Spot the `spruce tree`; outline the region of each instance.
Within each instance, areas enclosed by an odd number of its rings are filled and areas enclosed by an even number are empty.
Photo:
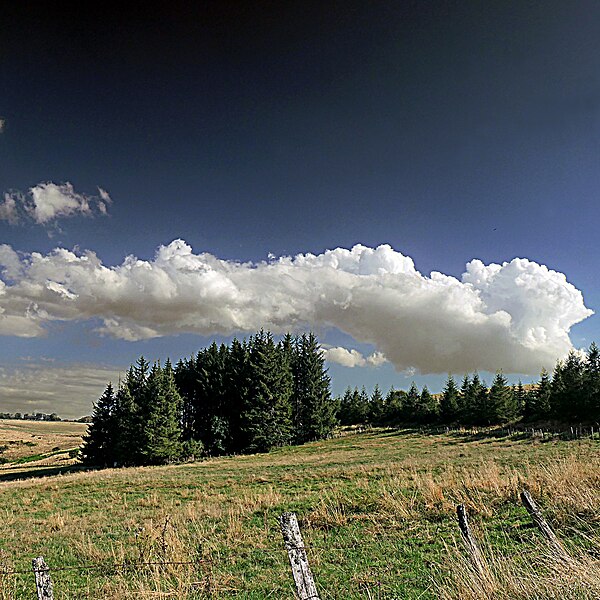
[[[249,391],[242,419],[242,427],[245,437],[245,450],[251,452],[265,452],[272,448],[290,443],[292,438],[292,412],[291,399],[293,388],[293,378],[289,366],[275,345],[271,334],[262,330],[251,338],[249,344]]]
[[[126,379],[117,392],[115,399],[115,411],[116,433],[115,445],[114,449],[115,463],[119,466],[129,466],[139,464],[140,438],[140,432],[138,410],[136,403],[130,390],[126,384],[127,378]],[[131,376],[132,370],[131,368],[127,377]]]
[[[325,360],[316,336],[312,333],[302,335],[296,344],[296,352],[293,361],[294,391],[293,396],[296,402],[297,419],[295,440],[300,443],[313,440],[323,439],[330,435],[336,423],[335,414],[335,405],[331,402],[330,389],[330,380],[325,367]],[[282,354],[284,360],[289,356],[284,347]]]
[[[407,394],[405,390],[396,390],[392,387],[388,393],[385,400],[384,415],[383,419],[386,424],[398,424],[402,422],[404,411],[404,405]]]
[[[247,401],[250,388],[248,349],[246,339],[242,342],[234,338],[230,347],[225,374],[225,385],[224,414],[228,422],[229,438],[226,453],[237,453],[243,450],[244,442],[241,430],[241,416]]]
[[[571,351],[562,365],[560,371],[560,384],[557,388],[556,406],[557,412],[556,416],[561,420],[566,421],[574,421],[585,420],[584,363],[580,355],[574,351]]]
[[[182,454],[181,428],[180,423],[182,400],[176,387],[174,373],[170,361],[167,360],[164,369],[156,362],[152,368],[148,378],[146,390],[147,404],[145,408],[143,424],[140,438],[142,445],[140,449],[140,463],[145,464],[164,464],[180,459]]]
[[[584,398],[582,404],[583,411],[586,416],[586,420],[592,422],[600,420],[600,350],[594,341],[589,348],[585,362],[584,371]]]
[[[438,415],[438,404],[434,396],[429,391],[427,386],[425,385],[422,390],[419,399],[417,411],[417,421],[424,424],[429,424],[434,423]]]
[[[403,421],[406,423],[414,423],[418,422],[420,415],[419,407],[420,403],[420,393],[414,381],[413,381],[404,399],[403,408]]]
[[[459,397],[458,400],[458,420],[467,426],[474,422],[473,408],[474,404],[472,399],[471,390],[471,380],[468,374],[465,374],[462,379]]]
[[[370,399],[370,413],[369,420],[374,424],[379,425],[383,424],[385,417],[385,401],[378,384],[376,384]]]
[[[469,388],[469,400],[470,406],[468,410],[472,411],[473,419],[472,423],[478,425],[488,425],[493,421],[494,415],[490,409],[488,391],[485,383],[480,380],[478,373],[474,373]]]
[[[448,375],[442,394],[440,401],[440,419],[443,424],[453,424],[459,419],[459,411],[460,393],[452,376]]]
[[[516,417],[516,412],[515,395],[512,390],[508,385],[507,381],[502,372],[497,372],[488,395],[488,407],[487,415],[482,415],[482,420],[488,424],[500,424],[508,422],[512,420]]]
[[[92,417],[92,421],[84,438],[81,453],[84,464],[95,466],[113,466],[116,458],[115,453],[115,446],[117,438],[117,423],[115,417],[116,400],[112,385],[110,382],[94,407]]]

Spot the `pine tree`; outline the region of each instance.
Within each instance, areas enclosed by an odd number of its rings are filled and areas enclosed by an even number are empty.
[[[177,388],[182,398],[182,436],[183,440],[193,440],[195,427],[194,400],[196,379],[193,359],[187,359],[185,360],[179,360],[175,369],[175,380]]]
[[[404,414],[404,404],[407,393],[403,390],[395,390],[392,386],[387,395],[385,401],[384,414],[383,418],[385,423],[390,424],[397,424],[401,422]]]
[[[323,439],[330,435],[336,423],[335,414],[335,405],[331,402],[330,389],[330,380],[325,367],[325,361],[317,339],[313,333],[303,334],[296,344],[296,354],[291,358],[293,367],[294,385],[294,394],[297,415],[296,432],[296,441],[300,443],[312,440]],[[284,360],[290,356],[283,347],[282,354]]]
[[[119,466],[128,466],[139,464],[139,439],[140,433],[138,411],[136,403],[129,388],[126,384],[127,380],[132,373],[132,369],[130,369],[125,381],[116,393],[115,402],[115,412],[116,432],[114,450],[115,463]]]
[[[228,424],[229,439],[226,452],[231,453],[241,452],[245,446],[241,429],[241,415],[246,403],[250,388],[249,361],[248,349],[246,341],[241,342],[234,338],[231,344],[225,374],[225,388],[224,411]]]
[[[94,406],[92,421],[84,438],[81,453],[84,464],[95,466],[113,466],[116,458],[115,453],[115,445],[117,437],[115,414],[116,402],[112,384],[109,383],[103,394]]]
[[[384,423],[385,419],[385,401],[378,384],[376,384],[370,399],[370,414],[369,419],[373,424],[380,425]]]
[[[563,421],[571,421],[585,420],[584,363],[580,355],[574,351],[571,351],[564,362],[557,364],[553,380],[552,393],[552,401],[556,418]]]
[[[448,374],[448,378],[444,387],[440,401],[440,419],[442,423],[449,424],[455,423],[459,419],[460,409],[460,393],[452,376]]]
[[[513,386],[513,408],[514,412],[513,419],[523,415],[525,411],[527,393],[523,385],[521,380],[519,380],[517,386]]]
[[[404,399],[403,408],[403,421],[406,423],[413,423],[418,422],[420,414],[419,412],[420,394],[414,381],[413,381]]]
[[[291,398],[293,387],[293,378],[289,366],[276,347],[271,334],[261,331],[251,338],[249,344],[249,359],[250,387],[242,420],[242,427],[246,440],[245,450],[251,452],[263,452],[277,446],[281,446],[291,442],[292,418]]]
[[[180,459],[182,454],[181,428],[180,423],[182,400],[176,387],[174,373],[170,361],[167,361],[163,370],[157,362],[152,368],[147,381],[146,393],[147,403],[145,407],[140,439],[142,445],[140,449],[140,463],[145,464],[163,464]]]
[[[551,403],[550,398],[552,391],[552,383],[548,372],[543,368],[540,375],[540,381],[535,391],[535,410],[533,413],[533,419],[546,419],[550,417],[551,413]]]
[[[584,398],[582,403],[582,407],[588,421],[596,421],[600,420],[600,351],[595,342],[592,342],[588,351],[584,368]]]
[[[462,379],[459,398],[459,418],[460,422],[466,425],[474,424],[475,418],[473,411],[474,404],[471,392],[471,379],[468,374],[465,374]]]
[[[435,422],[438,414],[438,405],[436,400],[429,391],[426,385],[422,389],[419,399],[417,410],[417,421],[421,423],[428,424]]]
[[[470,383],[468,393],[469,405],[464,408],[472,413],[472,424],[479,425],[485,425],[489,424],[493,421],[494,416],[490,409],[488,392],[485,383],[480,380],[478,373],[474,373]]]
[[[499,424],[508,422],[512,420],[516,417],[516,412],[515,395],[508,385],[507,381],[502,372],[497,372],[488,395],[488,407],[487,414],[481,416],[483,422],[487,424]]]

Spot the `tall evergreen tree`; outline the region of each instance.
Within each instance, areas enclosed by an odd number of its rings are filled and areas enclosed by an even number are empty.
[[[387,424],[398,424],[402,421],[404,413],[404,405],[407,394],[405,390],[395,390],[392,386],[385,398],[384,421]]]
[[[485,383],[480,380],[478,373],[474,373],[470,383],[468,394],[468,405],[464,407],[469,411],[472,416],[471,424],[480,425],[488,425],[493,421],[494,416],[490,409],[488,391]]]
[[[584,368],[584,397],[582,403],[582,411],[586,416],[586,420],[592,421],[596,421],[600,420],[600,351],[595,342],[592,342],[587,353]]]
[[[139,379],[140,373],[135,371],[132,365],[115,395],[115,417],[117,434],[115,441],[115,462],[119,467],[139,464],[140,436],[140,410],[133,391],[140,393],[143,389]]]
[[[182,446],[180,420],[182,404],[182,400],[176,387],[174,374],[170,361],[167,361],[163,370],[157,362],[152,368],[149,375],[145,394],[147,401],[144,411],[144,417],[140,434],[141,447],[139,452],[142,464],[163,464],[180,459],[182,454]]]
[[[552,384],[552,389],[551,400],[555,418],[566,421],[572,421],[585,420],[585,391],[584,362],[579,354],[574,351],[571,351],[564,362],[558,362],[556,366]]]
[[[112,385],[110,382],[103,394],[94,406],[91,423],[86,434],[83,439],[83,445],[81,450],[82,460],[85,464],[96,466],[113,466],[116,459],[115,448],[118,433],[117,428],[118,424],[115,417],[116,401]]]
[[[482,415],[482,420],[486,421],[486,424],[499,424],[508,422],[516,418],[517,414],[516,405],[516,396],[508,385],[508,383],[502,372],[497,372],[488,395],[488,406],[487,415]]]
[[[249,359],[247,342],[234,339],[230,347],[225,376],[225,388],[224,411],[228,424],[229,440],[226,451],[235,453],[243,451],[244,442],[241,430],[242,424],[241,420],[242,412],[246,404],[250,388]]]
[[[261,331],[250,339],[249,350],[250,387],[243,416],[243,429],[246,439],[246,450],[252,452],[264,452],[273,447],[280,446],[290,443],[292,438],[292,414],[291,399],[293,387],[293,377],[288,365],[275,345],[271,334]]]
[[[378,384],[376,384],[370,399],[370,414],[369,419],[373,424],[380,425],[385,422],[385,400]]]
[[[414,423],[419,421],[420,413],[419,409],[420,401],[420,393],[414,381],[413,381],[404,399],[402,415],[404,423]]]
[[[312,440],[322,439],[330,435],[336,423],[335,414],[335,405],[331,402],[330,389],[330,380],[325,367],[325,360],[316,337],[312,332],[301,336],[296,345],[296,352],[293,358],[294,391],[293,395],[297,402],[298,421],[296,425],[296,440],[300,443]],[[282,355],[285,362],[287,353],[283,351]]]
[[[417,421],[424,424],[431,424],[437,419],[438,413],[438,404],[434,396],[429,391],[426,385],[422,389],[419,399],[417,410]]]
[[[440,419],[442,423],[449,424],[455,423],[460,418],[460,393],[455,381],[451,375],[448,375],[442,394],[440,401]]]
[[[472,410],[471,385],[471,379],[468,374],[465,374],[461,382],[460,392],[458,402],[458,421],[464,424],[468,425],[472,424],[474,419]]]

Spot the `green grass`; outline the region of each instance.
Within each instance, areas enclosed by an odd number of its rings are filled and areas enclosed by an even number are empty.
[[[28,456],[25,456],[14,461],[13,464],[16,465],[26,464],[27,463],[40,461],[55,456],[63,454],[69,454],[70,451],[75,449],[73,448],[69,449],[63,450],[56,450],[49,452],[40,454],[36,454]]]
[[[43,555],[51,567],[154,561],[200,561],[193,565],[175,565],[124,572],[116,570],[55,571],[55,595],[62,600],[92,598],[293,598],[293,585],[277,521],[283,511],[296,511],[322,598],[399,598],[427,600],[441,596],[436,583],[448,579],[458,537],[454,513],[456,503],[465,503],[476,530],[484,530],[489,545],[520,561],[539,552],[540,538],[518,501],[518,491],[526,484],[564,537],[576,546],[587,542],[575,532],[600,522],[600,444],[595,440],[539,442],[505,437],[471,438],[467,435],[422,435],[408,431],[375,431],[275,451],[270,454],[213,459],[196,464],[73,473],[59,476],[0,483],[0,568],[29,569],[34,556]],[[32,597],[32,575],[0,576],[0,600]]]

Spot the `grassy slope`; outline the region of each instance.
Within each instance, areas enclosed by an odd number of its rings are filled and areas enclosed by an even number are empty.
[[[563,533],[578,542],[571,526],[585,527],[600,520],[600,462],[598,441],[548,442],[491,438],[476,440],[449,435],[422,436],[408,432],[373,432],[279,450],[270,454],[209,460],[198,464],[69,474],[59,477],[1,483],[0,560],[7,568],[28,569],[32,557],[42,553],[51,566],[132,560],[206,560],[198,565],[148,569],[142,572],[64,571],[55,573],[55,591],[58,598],[201,598],[206,597],[293,598],[292,583],[276,520],[283,511],[296,510],[322,598],[436,598],[441,594],[435,586],[451,567],[457,533],[454,518],[455,503],[465,502],[475,525],[482,524],[492,545],[521,559],[534,552],[533,542],[540,539],[518,501],[518,490],[525,483]],[[0,577],[0,599],[31,597],[31,576]]]
[[[67,451],[80,446],[82,436],[87,430],[87,424],[68,422],[43,422],[19,420],[8,420],[0,419],[0,457],[9,463],[22,462],[35,462],[36,458],[49,462],[45,459],[51,455],[57,456],[56,464],[65,463],[68,459]],[[0,474],[6,471],[9,467],[0,465]],[[57,455],[62,451],[66,453],[59,457]]]

